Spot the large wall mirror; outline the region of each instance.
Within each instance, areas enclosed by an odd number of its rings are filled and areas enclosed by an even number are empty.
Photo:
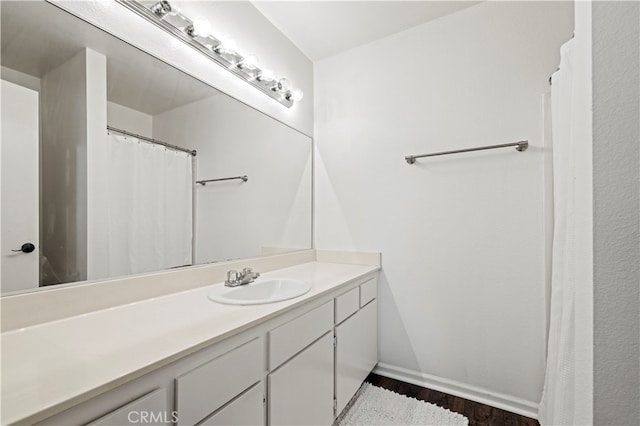
[[[30,290],[57,284],[95,280],[218,261],[310,248],[312,228],[312,139],[230,97],[51,4],[40,2],[1,2],[1,57],[2,194],[1,293]]]

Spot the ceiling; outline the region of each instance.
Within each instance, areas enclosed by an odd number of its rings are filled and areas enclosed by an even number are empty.
[[[253,0],[253,5],[266,17],[310,59],[316,61],[424,23],[477,4],[480,1],[305,1],[267,1]]]
[[[46,2],[1,1],[1,66],[41,79],[49,71],[67,61],[86,46],[105,55],[107,59],[107,97],[109,101],[152,115],[156,114],[218,94],[217,90],[93,26]]]

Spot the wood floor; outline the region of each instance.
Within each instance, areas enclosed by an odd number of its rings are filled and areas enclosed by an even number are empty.
[[[539,426],[538,421],[533,419],[462,398],[396,380],[371,373],[367,378],[366,381],[372,384],[404,395],[435,404],[439,406],[464,415],[469,419],[469,426]]]

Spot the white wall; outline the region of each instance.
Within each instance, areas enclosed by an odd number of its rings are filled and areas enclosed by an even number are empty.
[[[41,248],[55,274],[61,282],[71,282],[105,276],[102,270],[107,249],[106,206],[107,183],[104,158],[107,152],[106,128],[107,116],[106,87],[106,57],[89,49],[84,49],[63,64],[45,74],[41,80],[41,125],[44,130],[41,136],[41,197],[42,209]]]
[[[108,140],[106,131],[107,121],[107,61],[106,56],[86,48],[86,72],[87,78],[85,95],[86,99],[87,111],[86,119],[87,159],[86,171],[87,179],[87,279],[105,278],[110,276],[107,261],[109,250],[108,203],[109,177],[108,162],[104,160],[109,156]]]
[[[41,80],[41,125],[44,130],[41,141],[42,209],[41,248],[56,274],[63,283],[86,279],[87,273],[87,132],[87,115],[86,92],[87,84],[86,51],[83,50],[63,64],[44,75]]]
[[[153,128],[152,121],[152,116],[130,108],[111,102],[107,102],[107,124],[121,130],[125,130],[132,133],[152,138],[152,132]]]
[[[153,116],[153,134],[155,138],[180,146],[197,150],[197,180],[248,175],[248,182],[236,181],[210,183],[205,186],[196,185],[195,251],[197,263],[262,255],[262,246],[292,249],[311,248],[311,140],[304,135],[225,95],[218,95]]]
[[[206,17],[212,24],[212,32],[216,35],[230,34],[237,40],[239,52],[247,54],[252,53],[279,75],[287,77],[295,87],[300,87],[305,93],[305,98],[291,108],[287,108],[251,86],[164,31],[115,2],[105,2],[100,0],[76,1],[62,0],[55,3],[93,24],[106,30],[153,55],[224,92],[309,135],[313,133],[313,67],[311,61],[248,1],[220,2],[179,2],[184,12],[193,17],[200,15]]]
[[[487,2],[315,63],[316,211],[316,244],[318,249],[349,249],[383,252],[383,270],[380,283],[380,358],[386,373],[419,383],[534,416],[541,394],[546,346],[545,311],[545,213],[542,94],[549,90],[547,79],[559,63],[559,46],[571,37],[573,22],[573,3],[541,2]],[[421,160],[410,166],[403,161],[404,155],[517,141],[528,138],[531,147],[524,154],[508,149]]]
[[[594,2],[592,9],[593,64],[593,169],[594,325],[594,424],[638,424],[640,417],[640,295],[640,63],[640,4],[636,2]]]

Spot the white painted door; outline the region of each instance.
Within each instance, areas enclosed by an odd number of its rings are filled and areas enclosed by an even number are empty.
[[[39,92],[2,80],[0,93],[1,101],[1,186],[1,245],[0,250],[1,274],[0,289],[2,293],[39,287],[39,251],[38,247],[39,235],[39,164],[38,155],[39,133]],[[34,250],[30,252],[28,244],[33,244]],[[26,252],[20,251],[24,247]]]

